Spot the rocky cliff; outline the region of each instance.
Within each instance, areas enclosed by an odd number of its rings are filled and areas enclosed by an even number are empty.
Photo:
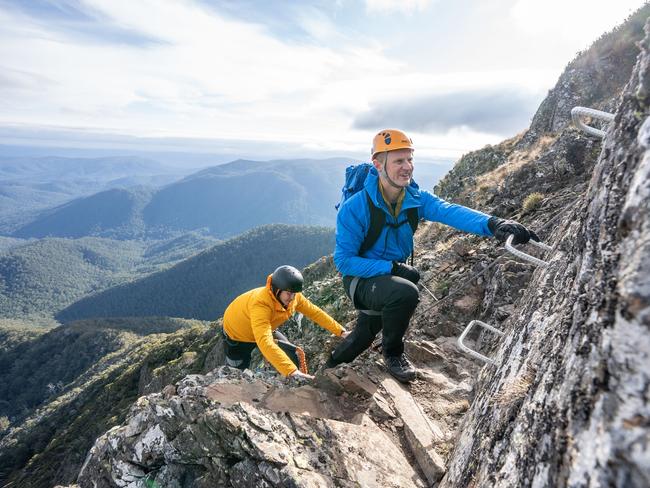
[[[140,374],[139,398],[90,449],[78,477],[78,487],[150,487],[429,486],[464,487],[649,486],[650,480],[648,383],[650,306],[650,152],[650,80],[650,32],[643,42],[639,27],[650,15],[647,5],[612,34],[605,36],[569,66],[525,134],[465,156],[438,189],[447,197],[505,217],[515,217],[538,231],[554,249],[544,254],[530,250],[551,263],[542,269],[504,252],[502,245],[434,224],[423,224],[417,235],[416,264],[423,274],[421,300],[407,337],[407,351],[419,369],[418,379],[406,387],[387,376],[375,346],[352,363],[319,374],[312,384],[287,383],[263,367],[252,374],[218,366],[220,346],[213,333],[199,356],[211,358],[199,363],[181,351],[165,366],[147,367],[139,361],[129,370]],[[354,319],[330,259],[324,258],[306,269],[307,295],[343,323]],[[568,111],[577,101],[617,113],[604,142],[588,137],[568,125]],[[300,318],[284,327],[291,338],[305,347],[312,369],[317,368],[337,340]],[[458,349],[456,339],[469,321],[478,318],[505,332],[503,338],[486,332],[469,336],[467,343],[495,361],[494,365],[473,360]],[[621,70],[614,75],[584,76],[603,58]],[[20,486],[47,486],[23,471]],[[53,481],[71,483],[71,478],[60,477]]]
[[[615,122],[610,127],[587,190],[555,226],[548,239],[553,245],[548,268],[537,270],[504,328],[506,334],[496,354],[496,368],[484,368],[476,385],[477,394],[465,421],[442,486],[620,486],[650,486],[650,398],[648,365],[650,360],[650,118],[650,23],[637,62],[617,108]]]

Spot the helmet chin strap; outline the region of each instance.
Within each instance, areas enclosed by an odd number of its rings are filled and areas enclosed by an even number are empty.
[[[393,181],[388,175],[386,168],[388,160],[388,151],[383,152],[384,159],[380,175],[383,176],[393,188],[402,188]]]
[[[395,188],[401,189],[403,187],[395,183],[388,175],[385,169],[385,163],[384,166],[382,170],[382,174],[384,178],[388,181],[389,184]]]
[[[388,182],[391,186],[395,188],[400,190],[404,188],[404,186],[399,185],[392,180],[388,175],[386,168],[388,160],[388,151],[386,151],[385,154],[385,159],[380,173]],[[409,182],[410,184],[410,179]]]

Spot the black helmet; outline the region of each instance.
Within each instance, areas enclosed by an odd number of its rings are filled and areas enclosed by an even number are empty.
[[[291,266],[284,265],[277,268],[273,273],[271,279],[271,283],[274,293],[277,297],[278,291],[301,292],[303,287],[303,277],[299,270]]]

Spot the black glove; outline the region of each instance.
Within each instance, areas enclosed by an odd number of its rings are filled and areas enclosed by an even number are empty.
[[[514,234],[513,244],[525,244],[531,239],[539,242],[540,240],[534,231],[528,229],[518,222],[511,220],[506,220],[493,216],[488,221],[488,227],[493,234],[498,240],[502,241],[506,240],[509,234]]]
[[[391,275],[400,277],[408,280],[415,284],[420,280],[420,276],[419,271],[414,267],[401,262],[393,261],[391,272]]]

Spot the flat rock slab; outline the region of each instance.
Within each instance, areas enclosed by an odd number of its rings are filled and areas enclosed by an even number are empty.
[[[289,412],[316,417],[357,423],[359,418],[358,414],[367,409],[367,405],[352,404],[341,397],[308,385],[292,388],[268,384],[262,381],[236,383],[222,382],[214,382],[204,387],[203,396],[224,406],[230,406],[242,402],[253,404],[257,407],[280,413]]]
[[[443,443],[444,436],[440,428],[429,419],[421,410],[409,392],[400,383],[388,376],[381,384],[387,396],[392,402],[395,410],[404,423],[404,431],[412,451],[420,467],[431,484],[440,480],[446,471],[444,459],[434,450],[436,446]]]

